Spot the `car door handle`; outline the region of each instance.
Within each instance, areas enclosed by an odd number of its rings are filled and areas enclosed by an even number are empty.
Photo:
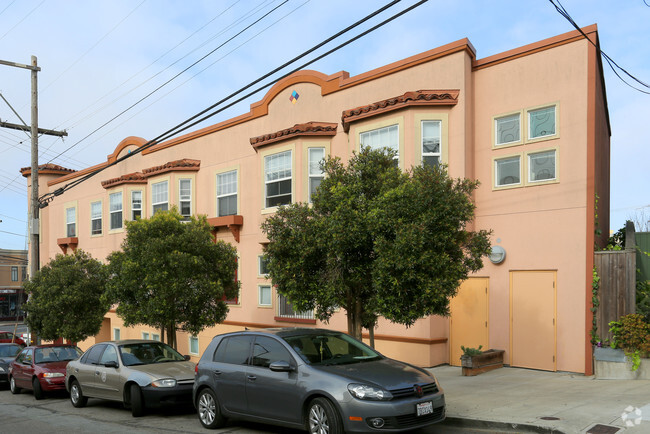
[[[247,379],[251,381],[255,381],[257,377],[254,375],[249,375],[248,374]]]
[[[213,373],[216,375],[221,375],[222,373],[222,372],[218,370],[214,370]]]
[[[100,375],[100,373],[101,372],[97,371],[96,370],[95,375]]]

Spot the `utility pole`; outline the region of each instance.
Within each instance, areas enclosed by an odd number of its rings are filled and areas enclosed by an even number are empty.
[[[31,135],[31,199],[30,203],[31,209],[31,219],[29,223],[30,239],[30,254],[29,263],[30,267],[29,278],[33,278],[39,268],[39,213],[40,209],[38,200],[39,196],[38,167],[38,137],[39,133],[58,136],[67,136],[66,131],[60,132],[49,130],[42,130],[38,128],[38,97],[37,74],[40,69],[37,64],[37,56],[31,55],[31,65],[27,65],[0,60],[0,65],[6,65],[31,70],[31,126],[10,124],[4,122],[0,122],[0,127],[12,128],[25,131],[29,130]]]

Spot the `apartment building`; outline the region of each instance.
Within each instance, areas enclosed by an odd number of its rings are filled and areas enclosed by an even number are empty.
[[[317,162],[329,154],[346,160],[362,146],[395,148],[400,169],[422,164],[447,164],[450,176],[478,179],[481,183],[473,198],[477,206],[473,229],[493,229],[493,252],[483,269],[464,282],[452,302],[452,317],[428,317],[407,328],[381,319],[375,332],[376,348],[386,355],[420,365],[459,364],[460,346],[506,349],[505,361],[512,366],[591,373],[591,286],[594,246],[606,240],[595,232],[608,233],[610,128],[596,25],[582,29],[588,38],[575,31],[479,60],[471,42],[463,39],[353,77],[343,71],[331,75],[309,70],[298,72],[276,83],[247,113],[154,146],[113,165],[109,165],[147,142],[146,138],[126,137],[103,162],[79,172],[48,164],[39,171],[41,194],[51,192],[95,169],[107,169],[56,198],[41,213],[40,263],[46,263],[57,254],[81,248],[100,260],[119,248],[125,234],[125,221],[177,206],[182,215],[206,214],[216,236],[238,248],[241,293],[231,304],[227,320],[194,336],[179,335],[179,351],[198,357],[215,334],[247,327],[318,326],[346,330],[345,311],[334,316],[328,325],[319,323],[310,312],[295,312],[288,301],[275,292],[261,257],[266,240],[259,225],[282,204],[308,200],[322,178]],[[115,338],[159,338],[159,331],[144,327],[125,328],[114,312],[107,313],[101,333],[82,345]],[[599,220],[594,219],[597,194]],[[21,171],[29,181],[30,168]]]
[[[25,315],[22,309],[22,304],[26,300],[23,289],[23,283],[27,278],[27,250],[21,250],[0,249],[0,321],[21,321]]]

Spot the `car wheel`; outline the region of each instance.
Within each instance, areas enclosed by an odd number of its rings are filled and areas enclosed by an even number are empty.
[[[309,404],[308,415],[308,429],[311,434],[342,434],[343,430],[339,415],[333,404],[328,399],[322,398],[316,398]]]
[[[81,388],[77,380],[73,380],[70,387],[70,394],[71,402],[74,407],[79,408],[84,407],[87,403],[88,398],[83,395]]]
[[[35,377],[32,382],[33,389],[33,393],[36,400],[41,400],[43,397],[43,392],[40,383],[40,381]]]
[[[130,401],[132,416],[137,417],[144,415],[144,402],[142,394],[140,389],[137,384],[132,384],[130,388]]]
[[[211,389],[206,388],[201,391],[198,398],[197,403],[198,416],[201,423],[205,428],[212,429],[218,428],[224,426],[227,419],[222,414],[218,402],[214,393]]]
[[[13,376],[11,377],[10,378],[10,390],[12,394],[19,394],[21,390],[16,384]]]

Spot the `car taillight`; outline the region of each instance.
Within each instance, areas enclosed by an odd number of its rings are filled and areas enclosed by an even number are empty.
[[[195,375],[199,374],[198,373],[198,364],[196,364],[195,367]]]

